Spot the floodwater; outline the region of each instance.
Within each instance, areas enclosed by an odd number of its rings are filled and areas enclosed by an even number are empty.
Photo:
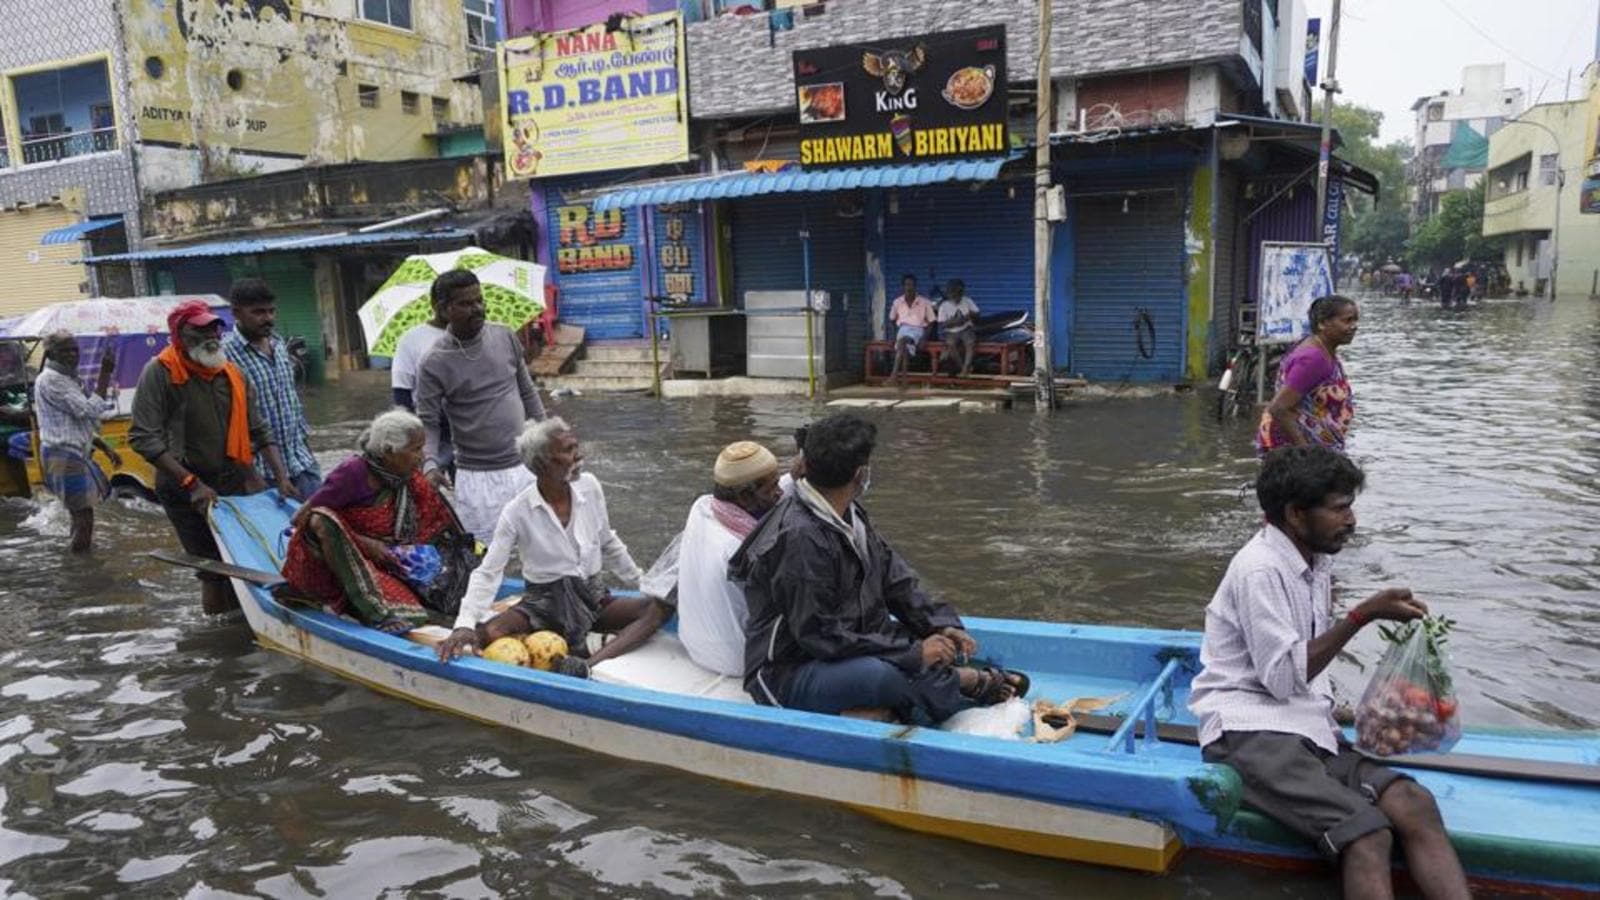
[[[199,613],[193,579],[145,558],[147,549],[175,544],[159,509],[137,502],[104,507],[93,559],[67,558],[60,510],[6,500],[0,519],[0,894],[212,896],[907,896],[1334,897],[1331,879],[1242,869],[1190,855],[1165,879],[1043,860],[903,832],[830,805],[739,788],[589,753],[412,706],[256,646],[240,620],[209,621]],[[1600,308],[1583,301],[1491,302],[1463,312],[1371,299],[1348,360],[1360,404],[1352,454],[1369,472],[1358,541],[1338,559],[1338,577],[1348,595],[1402,582],[1459,623],[1452,645],[1470,724],[1600,728]],[[885,412],[868,507],[931,588],[969,613],[1193,629],[1230,555],[1255,527],[1249,422],[1216,423],[1208,392],[1137,396],[1130,391],[1043,419],[1024,409],[1006,413]],[[645,564],[671,537],[724,442],[753,436],[788,454],[791,429],[819,412],[805,400],[727,400],[660,403],[637,395],[565,399],[557,409],[579,429],[621,535]],[[310,397],[319,456],[336,463],[387,392],[376,381],[354,379]],[[1355,663],[1340,662],[1337,681],[1348,694],[1364,680]],[[1370,634],[1353,646],[1355,659],[1370,663],[1378,651]]]

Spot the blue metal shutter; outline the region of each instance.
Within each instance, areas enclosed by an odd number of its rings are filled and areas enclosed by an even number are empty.
[[[742,307],[745,292],[755,290],[804,290],[803,248],[799,236],[803,221],[811,235],[810,261],[812,290],[828,290],[835,313],[845,318],[846,339],[843,351],[846,369],[859,370],[869,332],[862,205],[858,195],[842,192],[765,197],[731,203],[730,226],[732,231],[733,281],[738,305]]]
[[[1076,242],[1075,297],[1070,368],[1088,378],[1105,381],[1174,382],[1182,379],[1186,304],[1184,224],[1185,192],[1176,178],[1168,186],[1120,195],[1078,197],[1075,202]],[[1138,346],[1140,310],[1147,312],[1154,327],[1154,347],[1145,333],[1145,349],[1153,354],[1145,359]]]
[[[916,275],[921,293],[931,295],[936,285],[941,291],[950,278],[960,278],[983,314],[1007,311],[1031,313],[1034,307],[1033,264],[1033,187],[1027,183],[987,183],[934,185],[898,192],[898,212],[886,214],[885,239],[885,280],[890,298],[898,295],[903,274]]]
[[[583,270],[583,263],[563,263],[563,249],[571,256],[583,248],[576,242],[563,245],[563,238],[573,238],[579,231],[563,232],[563,206],[581,205],[570,196],[590,183],[580,181],[566,181],[544,186],[547,213],[544,228],[552,262],[551,275],[559,289],[558,310],[559,320],[584,327],[589,340],[640,338],[644,335],[644,260],[642,213],[637,208],[596,215],[591,205],[584,205],[587,211],[582,227],[591,229],[610,216],[621,215],[622,227],[620,234],[594,238],[586,247],[603,246],[616,248],[610,262],[618,267]],[[617,173],[607,173],[613,178],[593,184],[610,184]],[[631,259],[623,260],[621,253],[631,254]]]

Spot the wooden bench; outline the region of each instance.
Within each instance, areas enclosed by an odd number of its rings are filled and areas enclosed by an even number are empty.
[[[974,359],[986,357],[998,359],[1001,376],[1027,374],[1027,352],[1031,345],[1027,342],[1000,342],[980,341],[975,344]],[[865,351],[865,380],[869,383],[876,383],[887,378],[887,374],[880,374],[875,368],[875,359],[878,354],[888,354],[891,360],[895,351],[895,342],[891,340],[874,340],[867,343]],[[924,341],[920,352],[928,354],[931,360],[930,372],[919,373],[919,377],[938,377],[944,354],[948,351],[945,342],[940,340]]]

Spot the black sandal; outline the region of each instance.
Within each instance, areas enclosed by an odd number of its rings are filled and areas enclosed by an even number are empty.
[[[1030,679],[1022,672],[991,666],[978,670],[979,680],[969,696],[979,704],[987,706],[1004,702],[1009,699],[1025,697],[1031,685]],[[1009,689],[1011,693],[1009,697],[1004,692]]]
[[[413,630],[412,624],[406,620],[397,616],[393,616],[373,626],[376,630],[389,635],[402,636]]]

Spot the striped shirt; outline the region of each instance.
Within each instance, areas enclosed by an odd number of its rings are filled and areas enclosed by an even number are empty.
[[[99,433],[101,419],[114,411],[114,404],[90,395],[76,378],[54,370],[47,365],[39,374],[35,383],[35,406],[41,446],[73,451],[87,458],[91,453],[93,440]]]
[[[287,474],[291,477],[306,471],[320,471],[308,444],[309,428],[294,382],[294,369],[284,341],[276,335],[270,336],[271,355],[264,354],[253,346],[235,327],[222,341],[226,355],[240,370],[250,386],[278,446]],[[256,454],[256,470],[270,482],[273,477],[263,454]]]
[[[1339,750],[1326,669],[1311,681],[1306,678],[1309,641],[1331,628],[1331,558],[1320,555],[1309,565],[1289,537],[1268,523],[1236,554],[1207,609],[1201,654],[1202,672],[1194,679],[1189,705],[1200,721],[1199,740],[1203,747],[1220,738],[1225,731],[1267,731],[1301,735],[1332,754]]]

